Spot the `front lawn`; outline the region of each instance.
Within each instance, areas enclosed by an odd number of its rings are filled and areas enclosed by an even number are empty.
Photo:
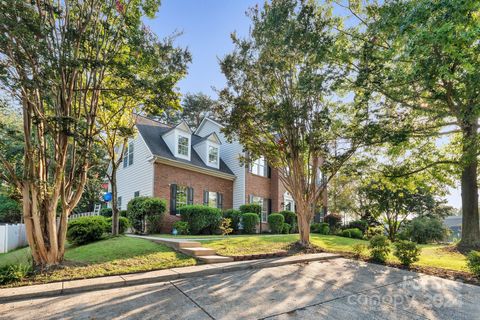
[[[177,252],[166,246],[142,239],[122,236],[104,240],[81,246],[67,248],[65,256],[65,262],[63,267],[47,273],[37,274],[26,280],[21,284],[26,284],[64,280],[88,278],[101,276],[121,274],[177,267],[188,266],[196,264],[196,260],[192,258]],[[29,255],[29,249],[25,248],[5,254],[0,255],[0,265],[15,263],[28,263]]]

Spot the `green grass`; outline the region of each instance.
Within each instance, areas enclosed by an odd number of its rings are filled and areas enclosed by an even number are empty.
[[[298,235],[283,235],[279,236],[271,235],[253,235],[249,236],[230,236],[220,240],[212,240],[202,241],[202,245],[216,250],[219,255],[236,256],[278,252],[287,249],[288,245],[298,240]]]
[[[63,280],[88,278],[102,276],[137,272],[171,268],[176,267],[188,266],[196,264],[196,260],[192,258],[177,252],[166,246],[142,239],[122,236],[104,240],[82,246],[66,248],[64,267],[52,271],[47,273],[39,274],[25,280],[22,284],[40,283]],[[28,247],[5,254],[0,255],[0,264],[19,263],[28,263],[29,251]]]

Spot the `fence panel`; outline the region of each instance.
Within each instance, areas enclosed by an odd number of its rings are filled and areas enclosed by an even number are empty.
[[[18,248],[28,245],[26,237],[25,226],[24,224],[0,224],[0,253],[5,253]]]

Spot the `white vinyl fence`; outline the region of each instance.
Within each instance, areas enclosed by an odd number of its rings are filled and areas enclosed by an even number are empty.
[[[23,247],[28,245],[26,237],[25,224],[0,224],[0,253],[4,253],[8,252],[17,248]]]
[[[98,216],[101,214],[98,212],[85,212],[83,213],[71,214],[68,219],[71,220],[81,217]]]

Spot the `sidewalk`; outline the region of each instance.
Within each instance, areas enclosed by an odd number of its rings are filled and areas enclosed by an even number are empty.
[[[211,264],[161,270],[140,273],[120,275],[87,279],[66,281],[37,285],[0,289],[0,301],[5,302],[56,296],[90,291],[110,289],[152,283],[170,281],[178,279],[195,277],[253,269],[271,268],[286,265],[318,261],[334,259],[342,257],[341,255],[329,253],[319,253],[315,254],[310,254],[268,259]]]

